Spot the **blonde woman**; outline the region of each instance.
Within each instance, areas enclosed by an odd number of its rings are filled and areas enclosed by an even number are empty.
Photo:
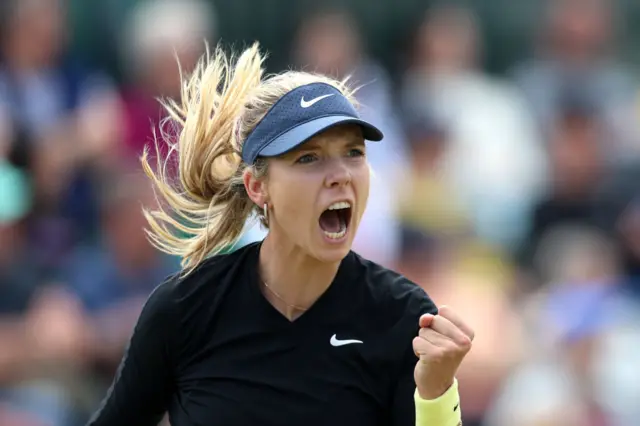
[[[213,57],[206,55],[184,87],[181,104],[167,102],[166,108],[181,130],[176,148],[179,159],[178,179],[169,179],[161,165],[153,169],[143,155],[143,165],[166,207],[147,213],[151,238],[158,248],[183,258],[183,271],[159,286],[146,303],[109,393],[89,424],[93,426],[155,426],[167,412],[172,426],[217,425],[393,425],[456,426],[461,420],[455,372],[471,345],[473,332],[450,308],[438,308],[419,287],[398,274],[357,256],[350,248],[367,203],[370,174],[364,140],[381,141],[381,131],[358,117],[351,92],[344,84],[322,76],[292,71],[264,78],[260,51],[254,45],[232,61],[219,48]],[[223,255],[218,252],[238,239],[250,214],[257,213],[269,233],[264,240]]]

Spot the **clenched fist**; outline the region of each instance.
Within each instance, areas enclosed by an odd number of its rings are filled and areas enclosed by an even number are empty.
[[[413,339],[413,350],[419,358],[414,371],[414,377],[417,389],[421,398],[428,400],[435,399],[442,395],[453,385],[455,376],[459,366],[465,356],[471,348],[474,337],[474,332],[450,307],[442,306],[437,315],[426,314],[420,317],[419,324],[420,328],[418,336]]]

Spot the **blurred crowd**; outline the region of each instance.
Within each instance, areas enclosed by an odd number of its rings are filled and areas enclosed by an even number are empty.
[[[478,338],[459,375],[466,426],[627,426],[640,423],[640,204],[640,85],[637,77],[617,51],[611,0],[550,0],[532,38],[532,54],[499,76],[484,71],[482,58],[492,47],[483,43],[481,22],[473,9],[448,1],[425,9],[417,28],[405,29],[411,42],[398,54],[399,72],[390,73],[373,54],[354,17],[341,7],[310,8],[296,29],[288,56],[290,67],[346,77],[361,88],[357,93],[362,115],[384,130],[385,142],[368,147],[374,174],[368,207],[354,249],[362,255],[399,271],[425,288],[438,304],[454,305],[476,329]],[[216,3],[205,0],[144,0],[130,10],[115,37],[123,76],[117,77],[85,60],[71,48],[67,3],[63,0],[4,0],[0,10],[0,426],[80,426],[98,404],[112,378],[140,309],[151,290],[179,267],[179,259],[166,257],[147,244],[141,207],[155,202],[152,190],[140,170],[138,157],[156,136],[171,135],[175,129],[163,126],[158,97],[179,97],[180,81],[176,57],[187,72],[204,50],[204,38],[214,45],[219,39]],[[240,245],[263,237],[265,231],[251,221]]]

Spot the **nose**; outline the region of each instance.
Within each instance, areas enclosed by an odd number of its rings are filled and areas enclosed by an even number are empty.
[[[351,173],[349,169],[346,164],[339,160],[330,162],[332,163],[328,168],[325,178],[325,186],[329,188],[334,187],[339,187],[348,185],[351,181]]]

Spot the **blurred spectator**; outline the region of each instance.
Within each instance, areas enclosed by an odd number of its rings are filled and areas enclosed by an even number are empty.
[[[106,368],[105,380],[110,380],[144,302],[152,290],[170,275],[178,270],[177,260],[163,255],[150,245],[144,231],[146,224],[141,208],[156,202],[153,191],[147,179],[141,173],[122,171],[107,178],[100,200],[101,226],[100,240],[94,245],[78,246],[70,258],[63,275],[69,288],[80,300],[89,318],[93,334],[90,338],[91,352],[96,365]]]
[[[94,169],[108,162],[111,145],[118,136],[116,95],[107,78],[89,70],[66,51],[66,3],[62,0],[8,0],[3,2],[0,53],[2,60],[0,67],[0,105],[9,112],[12,131],[12,159],[18,158],[20,165],[30,171],[34,191],[35,217],[32,226],[40,254],[54,264],[59,261],[64,249],[76,239],[89,238],[94,220],[92,184]]]
[[[61,292],[41,287],[45,280],[44,272],[32,255],[26,236],[26,216],[29,210],[31,194],[28,180],[22,172],[0,157],[0,252],[0,355],[0,424],[8,426],[67,426],[72,418],[73,404],[55,371],[82,359],[84,332],[81,312],[72,298]]]
[[[607,140],[607,156],[613,160],[622,161],[638,157],[639,132],[636,105],[637,81],[614,56],[616,46],[614,42],[614,8],[617,3],[606,0],[550,0],[543,24],[542,22],[537,55],[514,68],[513,74],[515,81],[522,89],[536,115],[541,131],[545,132],[550,129],[562,110],[562,94],[567,86],[575,85],[594,101],[595,111],[603,121],[610,136]]]
[[[28,181],[24,173],[10,164],[6,160],[0,159],[0,187],[2,195],[0,199],[0,295],[0,312],[5,314],[22,312],[27,308],[31,294],[39,283],[38,266],[28,267],[32,260],[29,255],[29,246],[26,241],[25,224],[25,219],[30,207],[31,194]]]
[[[583,99],[579,92],[566,92],[564,99],[548,144],[551,169],[551,185],[549,193],[537,203],[533,210],[532,225],[527,240],[529,257],[535,254],[539,240],[550,230],[558,226],[569,223],[595,224],[596,216],[596,191],[602,178],[607,171],[603,151],[602,139],[604,135],[602,125],[590,102]]]
[[[519,242],[527,228],[526,213],[543,187],[546,168],[545,159],[534,124],[526,105],[515,88],[503,81],[485,75],[479,67],[480,47],[479,28],[474,14],[469,10],[458,6],[444,5],[431,8],[417,33],[414,48],[411,54],[411,65],[404,78],[403,87],[403,103],[406,111],[419,111],[434,115],[447,124],[449,131],[449,143],[442,160],[446,179],[472,216],[473,227],[480,236],[495,244],[509,248]]]
[[[625,208],[621,213],[616,223],[616,231],[615,235],[619,237],[620,245],[623,255],[623,259],[625,271],[628,280],[627,284],[633,295],[640,301],[640,200],[636,196]]]
[[[612,243],[605,235],[584,226],[564,226],[547,235],[540,253],[540,265],[545,281],[550,287],[531,300],[527,317],[529,336],[527,358],[508,381],[490,416],[494,425],[512,424],[516,419],[525,418],[530,425],[542,424],[597,425],[624,425],[632,423],[639,413],[636,402],[632,404],[630,395],[637,395],[640,369],[627,355],[629,349],[639,347],[637,307],[628,300],[621,284],[625,281],[620,269],[620,259]]]
[[[422,229],[414,227],[410,225],[406,225],[402,227],[401,236],[401,249],[399,259],[396,267],[399,272],[414,282],[418,283],[425,288],[430,288],[432,283],[436,283],[441,273],[439,267],[444,266],[447,253],[443,241],[436,236],[430,234]]]
[[[398,213],[403,224],[427,233],[451,237],[470,233],[470,219],[455,191],[445,177],[443,158],[450,144],[450,136],[445,124],[439,123],[436,118],[419,115],[407,120],[406,125],[409,144],[410,165],[402,175],[402,183],[399,189],[399,209]]]
[[[594,223],[601,229],[611,235],[614,239],[621,256],[621,261],[624,274],[627,278],[627,288],[631,290],[631,295],[640,300],[640,249],[639,245],[640,239],[639,203],[640,185],[640,167],[637,162],[627,162],[626,164],[607,170],[598,186],[592,203],[595,219]]]
[[[156,136],[160,139],[162,129],[161,122],[164,117],[164,113],[158,99],[165,98],[179,99],[181,94],[180,70],[187,75],[191,71],[205,48],[205,43],[215,44],[216,32],[216,15],[211,3],[203,0],[151,0],[139,2],[128,17],[123,37],[120,41],[122,56],[126,74],[126,84],[123,96],[123,156],[136,158],[141,155],[144,147],[149,146],[155,152],[154,141]],[[167,154],[166,145],[160,141],[161,152]]]

